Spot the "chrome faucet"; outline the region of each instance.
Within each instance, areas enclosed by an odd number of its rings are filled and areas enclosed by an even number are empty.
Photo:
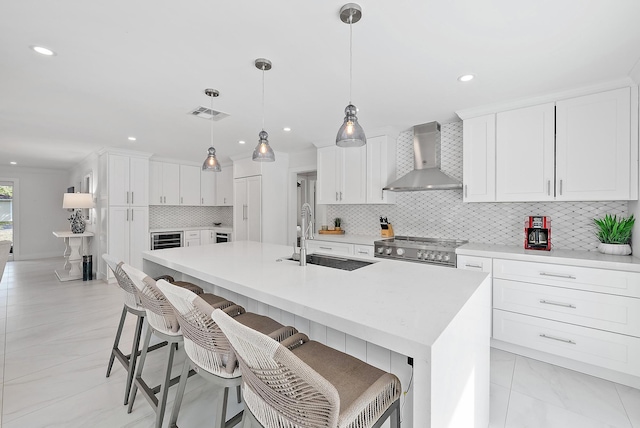
[[[300,266],[306,266],[306,258],[307,252],[306,241],[310,239],[312,240],[314,239],[313,230],[313,222],[312,220],[313,216],[312,209],[309,203],[303,203],[301,210],[301,226],[300,251]]]

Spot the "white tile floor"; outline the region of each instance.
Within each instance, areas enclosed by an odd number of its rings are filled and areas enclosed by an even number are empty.
[[[5,428],[66,427],[152,427],[153,414],[145,400],[138,395],[132,414],[127,414],[123,401],[125,371],[116,361],[110,378],[105,377],[107,361],[122,307],[119,288],[100,281],[59,283],[52,271],[62,265],[62,258],[33,261],[9,262],[0,285],[0,377],[2,384],[0,391],[0,425]],[[498,350],[491,350],[491,427],[510,428],[586,428],[595,427],[640,428],[640,391],[617,384]],[[211,426],[212,411],[217,391],[198,377],[190,378],[179,422],[182,428]],[[164,350],[149,354],[146,376],[159,375],[165,357]],[[130,344],[134,324],[131,319],[122,342]],[[178,355],[173,371],[178,374],[183,358]],[[172,388],[168,399],[171,405],[176,388]]]

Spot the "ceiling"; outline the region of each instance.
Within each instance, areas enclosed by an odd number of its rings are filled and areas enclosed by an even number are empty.
[[[0,2],[0,167],[14,160],[19,166],[68,169],[101,147],[117,147],[154,153],[158,157],[202,163],[210,142],[210,122],[187,114],[197,106],[211,106],[203,90],[210,87],[221,91],[212,107],[230,116],[214,124],[214,145],[223,164],[233,155],[252,154],[262,122],[262,72],[254,67],[254,59],[263,57],[273,61],[273,69],[265,73],[265,126],[273,150],[291,153],[311,148],[311,143],[334,140],[349,99],[349,27],[337,17],[343,2],[286,0],[186,1],[165,0],[107,1],[65,0],[22,0]],[[637,65],[640,54],[639,0],[590,1],[578,0],[542,0],[522,3],[511,0],[360,0],[364,18],[353,26],[353,103],[359,107],[359,119],[366,133],[390,126],[400,131],[434,119],[444,123],[456,120],[455,110],[564,90],[626,77]],[[31,44],[45,46],[57,52],[53,57],[41,56],[30,49]],[[459,83],[457,77],[468,72],[478,76],[470,83]]]

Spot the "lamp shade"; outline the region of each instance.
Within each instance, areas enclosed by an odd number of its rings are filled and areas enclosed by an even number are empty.
[[[63,196],[63,209],[81,209],[94,208],[95,206],[91,193],[65,193]]]

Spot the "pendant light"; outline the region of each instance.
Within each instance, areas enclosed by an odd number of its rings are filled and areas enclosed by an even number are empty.
[[[211,97],[211,107],[212,115],[210,120],[211,122],[211,145],[208,150],[208,155],[203,164],[202,169],[204,171],[217,172],[221,172],[221,167],[216,157],[216,151],[213,145],[213,138],[214,134],[213,127],[213,98],[218,97],[220,92],[214,89],[208,88],[204,92],[207,96]]]
[[[259,142],[253,153],[252,160],[259,162],[275,162],[275,154],[268,141],[268,134],[264,129],[264,72],[269,70],[273,67],[271,61],[263,58],[255,59],[255,67],[262,70],[262,129],[259,135]]]
[[[341,8],[340,13],[340,18],[342,22],[349,24],[350,34],[350,40],[349,44],[350,54],[350,81],[349,85],[350,89],[349,103],[345,110],[345,116],[344,121],[337,134],[336,141],[336,145],[340,147],[360,147],[366,144],[366,137],[363,129],[358,122],[357,115],[357,110],[356,106],[352,104],[351,100],[352,92],[352,24],[358,22],[362,16],[362,12],[359,5],[354,3],[348,3]]]

